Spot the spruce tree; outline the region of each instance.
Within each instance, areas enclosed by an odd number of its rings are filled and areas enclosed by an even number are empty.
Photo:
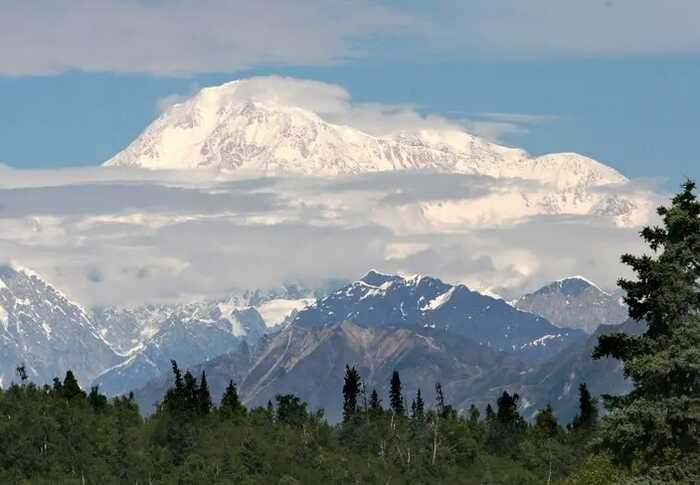
[[[579,387],[579,412],[574,418],[572,425],[573,429],[582,430],[589,430],[595,427],[598,417],[598,411],[595,398],[593,398],[588,390],[586,383],[582,383]]]
[[[700,316],[700,203],[696,198],[694,182],[686,181],[669,207],[660,207],[657,212],[662,218],[663,226],[647,227],[640,232],[653,253],[637,256],[626,254],[620,259],[636,273],[636,280],[620,279],[618,284],[626,293],[625,301],[629,307],[630,318],[647,323],[647,331],[639,336],[618,333],[600,337],[593,357],[612,357],[623,361],[625,375],[633,381],[633,390],[625,396],[604,398],[609,414],[601,422],[599,447],[611,453],[616,462],[644,470],[654,469],[655,476],[678,482],[682,474],[687,475],[692,467],[693,479],[700,480],[700,367]],[[695,466],[680,466],[681,460]]]
[[[72,399],[78,397],[85,397],[85,394],[80,387],[72,371],[68,370],[66,373],[61,389],[62,389],[62,396],[67,399]]]
[[[211,410],[212,406],[211,396],[208,387],[205,371],[202,371],[199,388],[197,390],[197,406],[199,415],[204,415],[208,414]]]
[[[494,421],[496,416],[490,403],[488,403],[485,411],[486,417],[487,422]]]
[[[351,423],[357,415],[358,411],[358,398],[361,388],[361,378],[355,367],[350,367],[346,364],[343,389],[342,388],[343,398],[343,422],[346,426]]]
[[[184,411],[188,417],[193,417],[198,412],[199,406],[199,390],[196,377],[195,379],[189,370],[187,370],[184,375],[183,379],[184,383],[183,394],[184,400]]]
[[[497,407],[496,418],[501,424],[513,429],[516,429],[524,424],[524,420],[520,415],[518,411],[518,403],[520,399],[519,395],[517,393],[511,394],[504,390],[501,396],[497,400]]]
[[[369,406],[369,412],[371,416],[375,417],[379,416],[383,412],[382,403],[378,396],[376,389],[373,389],[370,395]]]
[[[437,382],[435,386],[435,401],[438,415],[442,418],[446,419],[450,417],[456,417],[457,413],[455,409],[450,405],[446,404],[446,400],[443,389],[441,383]]]
[[[92,386],[90,394],[88,396],[88,402],[94,411],[99,412],[104,411],[107,407],[108,402],[107,397],[99,392],[99,386]]]
[[[245,408],[240,401],[235,383],[231,379],[222,397],[220,405],[220,410],[225,416],[230,417],[240,416],[244,415],[246,411]]]
[[[424,402],[421,395],[420,387],[417,391],[416,397],[412,404],[412,414],[411,416],[413,420],[420,423],[424,420]]]
[[[390,402],[391,408],[394,413],[399,416],[403,416],[405,412],[403,396],[402,395],[402,386],[399,374],[397,371],[394,371],[391,379],[390,386]]]
[[[175,389],[180,392],[184,387],[182,376],[181,372],[176,361],[171,359],[171,366],[174,378]]]
[[[549,404],[543,409],[539,410],[535,417],[534,430],[540,435],[544,437],[553,437],[557,435],[561,429],[550,404]]]

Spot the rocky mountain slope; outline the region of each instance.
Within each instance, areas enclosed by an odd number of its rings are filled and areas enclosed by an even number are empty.
[[[308,401],[312,408],[324,408],[329,419],[336,422],[340,416],[340,390],[342,386],[345,364],[356,365],[363,376],[369,391],[375,387],[386,402],[390,377],[394,370],[399,370],[404,380],[404,387],[407,398],[421,388],[425,396],[432,396],[435,383],[443,381],[446,393],[460,400],[464,399],[464,392],[477,382],[492,379],[496,376],[510,375],[514,377],[525,370],[524,365],[506,354],[500,353],[464,338],[433,331],[422,333],[403,328],[369,328],[346,321],[319,328],[292,326],[268,338],[255,355],[248,354],[248,349],[223,356],[193,368],[197,374],[204,370],[215,398],[219,398],[228,380],[237,377],[241,394],[247,406],[264,405],[278,393],[293,393]],[[146,410],[153,410],[153,403],[159,400],[171,382],[171,376],[165,376],[150,383],[135,393],[140,405]],[[232,374],[221,373],[222,369]]]
[[[419,387],[428,406],[434,405],[434,384],[440,381],[449,402],[462,412],[473,403],[483,411],[487,404],[493,404],[504,389],[521,394],[521,411],[528,419],[549,403],[563,422],[571,421],[577,410],[579,384],[585,382],[594,395],[625,393],[631,386],[624,378],[619,362],[611,359],[594,360],[590,357],[600,334],[611,332],[639,333],[644,325],[630,321],[620,325],[602,326],[584,342],[565,348],[551,360],[534,365],[525,363],[514,356],[479,345],[463,337],[434,331],[420,332],[405,328],[388,327],[371,328],[346,321],[325,326],[308,328],[292,326],[277,334],[267,337],[256,353],[246,346],[234,352],[192,367],[192,372],[199,376],[204,370],[214,400],[218,401],[230,379],[238,384],[241,397],[248,407],[263,406],[277,394],[292,393],[307,401],[311,408],[323,408],[331,421],[338,422],[342,413],[342,398],[341,393],[345,364],[357,366],[369,391],[376,389],[384,402],[388,403],[388,386],[392,371],[400,371],[405,397],[410,400]],[[172,384],[172,376],[167,374],[151,381],[134,393],[142,410],[148,414]]]
[[[514,307],[543,316],[555,325],[559,327],[580,329],[591,335],[600,324],[617,324],[627,320],[627,308],[621,298],[620,294],[604,291],[592,282],[581,276],[574,276],[554,282],[534,292],[523,296],[513,302]]]
[[[80,307],[32,271],[14,266],[0,266],[0,385],[6,386],[13,381],[18,382],[16,371],[17,366],[24,365],[29,378],[37,384],[49,383],[56,376],[63,376],[67,370],[72,369],[82,385],[86,386],[104,368],[114,365],[122,358],[101,335],[87,313]]]

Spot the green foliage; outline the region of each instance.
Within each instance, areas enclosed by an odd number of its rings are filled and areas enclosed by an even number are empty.
[[[625,396],[605,399],[609,415],[602,420],[596,448],[611,452],[614,461],[627,467],[637,476],[654,477],[649,479],[679,483],[700,481],[700,361],[700,205],[694,192],[695,184],[688,181],[669,207],[661,207],[657,210],[663,221],[663,227],[647,227],[640,233],[655,255],[636,256],[625,254],[621,260],[636,272],[637,280],[620,279],[619,284],[627,293],[625,300],[630,307],[630,317],[647,322],[648,330],[640,336],[617,334],[600,337],[594,357],[609,356],[623,361],[625,373],[634,383],[633,391]],[[679,467],[681,460],[688,465]]]
[[[307,403],[302,401],[299,397],[289,394],[285,395],[277,395],[275,398],[277,403],[276,420],[278,423],[291,426],[300,427],[306,422],[309,416],[307,409]]]
[[[550,438],[557,436],[561,432],[561,428],[553,412],[551,405],[548,404],[545,408],[539,411],[535,417],[534,431],[543,437]]]
[[[522,419],[512,407],[514,396],[503,399],[492,424],[480,420],[476,411],[464,419],[443,402],[443,409],[427,407],[420,392],[415,397],[410,419],[399,419],[395,413],[382,411],[378,393],[373,392],[366,407],[357,405],[352,439],[347,442],[343,425],[330,426],[320,413],[309,413],[307,404],[294,395],[278,395],[272,410],[260,407],[247,412],[239,400],[235,385],[230,381],[219,408],[202,409],[200,399],[206,376],[199,381],[173,364],[174,384],[153,416],[143,420],[131,395],[105,401],[97,388],[88,395],[73,392],[69,400],[63,390],[74,386],[65,380],[55,387],[38,388],[32,384],[14,385],[0,394],[0,483],[55,484],[266,484],[271,483],[394,484],[541,484],[551,475],[555,481],[564,477],[579,465],[578,447],[562,429],[555,433],[543,424],[518,430],[518,453],[510,456],[492,448],[487,440],[502,423],[520,423]],[[509,433],[504,439],[513,440]]]

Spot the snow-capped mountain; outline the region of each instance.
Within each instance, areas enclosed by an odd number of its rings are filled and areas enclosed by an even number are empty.
[[[19,380],[16,371],[17,366],[24,365],[29,378],[37,384],[49,383],[55,377],[62,377],[68,369],[73,370],[80,383],[85,386],[103,369],[117,363],[121,358],[100,334],[87,313],[77,304],[72,302],[58,290],[30,270],[8,265],[0,267],[0,385],[5,386],[11,382]]]
[[[333,175],[407,169],[431,169],[444,172],[488,175],[494,177],[517,177],[551,182],[560,188],[582,187],[625,182],[625,177],[613,169],[581,155],[566,153],[531,158],[522,150],[504,147],[461,131],[422,130],[417,133],[401,133],[384,136],[374,136],[351,127],[332,124],[310,110],[288,105],[273,98],[258,98],[248,95],[247,85],[255,80],[241,80],[203,89],[189,100],[171,107],[149,126],[135,141],[105,164],[109,166],[133,166],[155,169],[172,169],[206,167],[224,170],[248,169],[269,174]]]
[[[279,288],[237,291],[222,300],[205,300],[182,304],[158,305],[149,305],[133,308],[106,308],[93,310],[92,316],[101,334],[128,356],[122,362],[103,371],[94,382],[107,394],[120,394],[139,387],[149,380],[170,369],[170,360],[175,358],[181,366],[189,366],[234,351],[244,343],[253,349],[265,334],[275,331],[282,323],[312,302],[314,291],[290,283]]]
[[[582,276],[574,276],[559,280],[547,285],[532,293],[524,295],[513,302],[514,306],[522,310],[542,315],[555,325],[559,327],[582,329],[591,335],[600,324],[618,324],[628,319],[628,310],[619,294],[602,290],[594,283]]]
[[[255,345],[265,333],[267,329],[263,320],[254,308],[242,309],[232,308],[220,303],[213,303],[208,306],[200,305],[183,313],[174,313],[161,323],[158,331],[144,342],[140,348],[134,349],[128,359],[104,371],[93,382],[109,395],[120,394],[141,386],[151,379],[170,369],[170,361],[174,359],[182,366],[189,366],[235,350],[243,343]]]
[[[614,169],[577,153],[561,153],[532,157],[523,150],[501,146],[455,128],[443,129],[421,129],[414,132],[400,132],[377,136],[349,126],[331,123],[309,109],[290,104],[273,95],[255,96],[251,94],[255,79],[237,81],[203,89],[193,97],[168,109],[125,149],[106,162],[105,166],[122,166],[155,169],[180,169],[209,168],[227,172],[240,171],[274,175],[328,176],[400,170],[428,170],[446,173],[481,175],[501,179],[517,178],[537,182],[525,192],[519,191],[507,197],[479,203],[490,206],[501,201],[489,211],[517,211],[520,216],[544,213],[601,214],[617,216],[623,224],[638,223],[641,200],[595,189],[628,182],[626,178]],[[426,207],[436,217],[472,209],[448,204]]]
[[[290,317],[313,302],[316,295],[326,295],[327,289],[312,290],[295,284],[287,284],[277,288],[233,291],[226,298],[195,301],[186,303],[152,304],[130,307],[98,307],[91,310],[90,315],[101,335],[119,352],[130,354],[143,348],[148,341],[175,321],[187,322],[225,319],[229,321],[229,332],[239,337],[252,335],[257,339],[257,329],[249,329],[237,319],[238,315],[253,309],[257,318],[261,318],[267,331],[272,331]]]
[[[528,360],[540,360],[550,358],[565,346],[583,338],[583,331],[557,328],[543,317],[519,310],[502,300],[471,291],[465,285],[449,285],[435,278],[424,276],[403,277],[385,274],[372,270],[359,280],[319,300],[309,307],[300,311],[289,322],[289,326],[322,327],[344,321],[348,321],[370,327],[398,327],[414,329],[423,334],[443,333],[463,336],[479,344],[496,350],[519,355]]]

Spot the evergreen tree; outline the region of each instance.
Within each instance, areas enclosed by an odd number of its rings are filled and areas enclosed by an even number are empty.
[[[485,411],[487,423],[488,422],[494,421],[496,416],[490,403],[488,403]]]
[[[108,402],[107,397],[99,392],[99,386],[92,386],[90,394],[88,396],[88,402],[94,411],[99,412],[103,411],[107,408]]]
[[[61,389],[62,396],[66,399],[72,399],[78,397],[85,397],[85,393],[80,387],[72,371],[68,370],[66,373]]]
[[[643,470],[656,465],[656,471],[670,481],[679,481],[678,476],[692,468],[700,481],[699,451],[700,447],[700,368],[697,350],[700,345],[700,209],[693,182],[687,180],[682,187],[682,191],[673,198],[670,207],[659,207],[658,212],[663,222],[663,227],[647,227],[640,233],[654,254],[637,256],[626,254],[621,259],[636,273],[636,280],[621,279],[618,283],[625,292],[631,318],[647,322],[647,331],[639,336],[618,333],[601,337],[593,356],[597,358],[608,356],[623,361],[625,374],[633,381],[633,390],[626,396],[604,398],[609,414],[601,423],[599,447],[610,452],[618,463],[634,465]],[[680,457],[696,466],[677,467]]]
[[[446,417],[446,406],[444,394],[441,383],[437,382],[435,385],[435,403],[438,415],[442,417]]]
[[[241,416],[245,415],[246,410],[240,401],[235,383],[231,379],[222,397],[220,405],[220,411],[224,413],[227,416]]]
[[[198,411],[200,415],[205,415],[210,412],[212,407],[212,403],[205,372],[202,371],[199,388],[197,390],[197,397]]]
[[[369,406],[369,412],[374,418],[382,414],[383,410],[382,406],[382,402],[379,398],[376,389],[373,389],[370,395]]]
[[[543,409],[539,410],[535,417],[534,430],[540,435],[546,437],[554,437],[560,432],[561,428],[550,404],[549,404]]]
[[[171,366],[174,378],[175,391],[183,391],[184,385],[181,372],[176,361],[171,359]]]
[[[423,422],[425,414],[424,413],[424,402],[421,395],[420,387],[417,391],[416,397],[412,404],[412,413],[411,418],[418,423]]]
[[[479,423],[480,419],[480,412],[478,408],[473,404],[471,404],[468,411],[468,419],[470,424],[472,425],[476,425]]]
[[[397,371],[394,371],[391,379],[390,386],[390,403],[392,411],[398,416],[403,416],[405,412],[403,396],[402,395],[402,386],[399,374]]]
[[[517,409],[520,397],[517,393],[511,394],[504,390],[501,396],[497,400],[497,407],[496,418],[501,424],[514,427],[523,421]]]
[[[20,382],[23,384],[27,381],[28,377],[26,369],[26,366],[23,364],[16,367],[16,372],[19,378],[20,378]]]
[[[197,413],[199,406],[199,388],[196,380],[189,370],[187,370],[184,375],[183,379],[184,383],[183,393],[184,401],[184,409],[187,417],[192,417]]]
[[[598,419],[598,411],[595,399],[591,395],[587,388],[587,384],[583,383],[579,387],[579,411],[572,423],[572,428],[580,430],[584,429],[589,430],[595,427]]]
[[[307,421],[308,415],[307,407],[309,405],[298,397],[291,394],[287,394],[285,395],[277,395],[275,398],[277,402],[277,411],[276,418],[278,423],[284,424],[297,427],[300,427]]]
[[[348,426],[358,414],[358,398],[361,388],[361,378],[355,367],[350,367],[346,364],[343,389],[343,423]]]

